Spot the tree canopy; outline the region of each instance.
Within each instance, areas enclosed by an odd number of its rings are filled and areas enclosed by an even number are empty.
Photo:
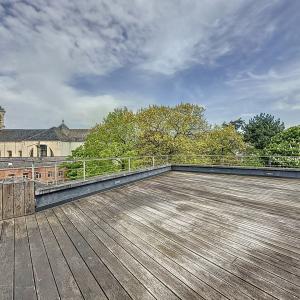
[[[233,120],[228,123],[224,122],[222,125],[223,127],[230,126],[234,126],[235,130],[237,130],[237,131],[242,129],[243,127],[244,125],[245,127],[245,122],[241,117],[235,120]]]
[[[103,158],[108,157],[112,157],[133,156],[137,154],[136,143],[137,145],[137,136],[136,115],[125,107],[125,108],[116,109],[105,117],[102,123],[95,126],[91,131],[87,137],[84,145],[78,148],[72,153],[73,157],[77,157],[94,158],[99,157]]]
[[[114,157],[154,155],[204,154],[216,155],[227,154],[235,154],[245,150],[247,145],[244,142],[241,134],[236,131],[234,125],[210,127],[204,117],[204,108],[199,105],[186,103],[182,103],[173,107],[153,105],[140,110],[135,113],[125,108],[116,109],[105,117],[102,123],[95,126],[91,131],[84,144],[73,152],[73,157],[78,158]]]
[[[202,106],[186,103],[182,103],[174,107],[164,106],[153,106],[140,110],[137,114],[137,125],[139,129],[138,146],[140,154],[161,154],[170,155],[179,154],[189,143],[189,141],[194,139],[203,132],[208,129],[208,124],[204,117],[204,109]]]
[[[187,103],[181,103],[175,106],[153,105],[134,112],[125,107],[116,109],[108,114],[101,123],[96,125],[90,132],[84,144],[72,153],[73,158],[116,158],[112,161],[102,160],[86,160],[86,175],[91,176],[119,170],[125,170],[129,168],[129,160],[120,158],[131,157],[137,157],[131,161],[131,168],[140,167],[144,163],[149,165],[149,161],[145,163],[147,156],[169,155],[174,159],[189,155],[195,163],[207,163],[212,164],[224,163],[224,155],[228,161],[235,163],[236,155],[244,157],[242,161],[243,165],[260,166],[270,165],[270,161],[261,155],[276,156],[271,162],[273,166],[281,164],[294,167],[299,165],[299,160],[277,158],[278,155],[295,156],[300,155],[300,126],[295,126],[284,131],[284,125],[280,120],[269,114],[260,114],[251,119],[247,123],[241,118],[225,123],[220,126],[210,126],[204,116],[204,108],[199,105]],[[83,167],[83,161],[78,161],[67,166],[69,178],[74,178],[82,177]]]
[[[279,119],[275,119],[275,117],[269,114],[262,113],[250,119],[248,123],[243,126],[244,136],[245,141],[251,143],[256,149],[263,150],[270,142],[272,137],[279,133],[283,131],[285,127],[283,122]]]
[[[244,142],[242,134],[238,133],[233,125],[229,125],[224,127],[216,126],[210,130],[206,132],[200,136],[196,143],[197,145],[196,149],[199,154],[216,155],[234,155],[243,153],[246,151],[247,147],[246,143]]]
[[[300,125],[298,126],[291,127],[276,135],[271,139],[271,141],[265,150],[266,154],[271,155],[293,156],[300,156]]]
[[[225,123],[220,126],[210,126],[204,116],[204,108],[199,105],[187,103],[181,103],[173,107],[162,105],[153,105],[134,112],[125,107],[116,109],[108,114],[101,123],[96,125],[88,135],[84,144],[72,153],[73,158],[99,158],[156,155],[179,155],[183,154],[214,155],[258,154],[263,155],[299,155],[300,135],[299,126],[292,127],[284,131],[284,123],[269,114],[262,113],[254,117],[247,123],[241,118]]]

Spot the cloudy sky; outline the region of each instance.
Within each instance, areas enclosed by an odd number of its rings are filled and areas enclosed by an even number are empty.
[[[24,1],[0,0],[0,105],[6,109],[6,128],[46,128],[59,124],[63,118],[70,127],[89,127],[100,121],[105,114],[116,107],[127,106],[134,109],[151,104],[174,104],[185,101],[201,104],[206,107],[206,116],[211,123],[219,123],[240,117],[248,118],[260,112],[267,112],[279,117],[289,126],[300,123],[300,1],[296,0],[103,0],[30,0]]]

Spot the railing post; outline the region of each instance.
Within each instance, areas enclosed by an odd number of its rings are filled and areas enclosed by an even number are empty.
[[[86,162],[84,159],[83,164],[83,179],[85,182],[86,178]]]
[[[155,158],[156,157],[152,156],[152,167],[155,167]]]
[[[128,170],[130,173],[131,169],[131,159],[129,156],[128,161]]]
[[[35,169],[34,162],[32,162],[31,170],[32,176],[31,177],[33,178],[31,178],[33,182],[35,179]]]
[[[58,182],[57,177],[57,163],[55,161],[54,169],[54,173],[55,183],[57,186],[57,180]]]

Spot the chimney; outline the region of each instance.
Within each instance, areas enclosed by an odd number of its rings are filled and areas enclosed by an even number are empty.
[[[4,129],[5,127],[4,119],[5,115],[5,111],[6,112],[2,107],[1,105],[0,107],[0,129]]]

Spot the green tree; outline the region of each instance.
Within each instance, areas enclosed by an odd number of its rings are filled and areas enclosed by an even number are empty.
[[[197,140],[196,145],[197,145],[196,150],[199,154],[218,155],[234,155],[244,153],[247,147],[244,141],[241,133],[237,132],[233,124],[225,127],[216,126],[211,130],[201,134]]]
[[[238,131],[242,129],[245,124],[245,122],[242,118],[238,118],[238,119],[230,121],[229,123],[224,122],[222,125],[223,127],[230,126],[234,126],[235,130]]]
[[[119,158],[123,157],[134,156],[138,154],[137,147],[137,133],[136,118],[134,113],[126,108],[116,109],[108,114],[104,119],[103,122],[95,126],[88,135],[84,144],[72,152],[72,158],[77,159],[116,158],[112,160],[94,160],[86,162],[86,176],[92,176],[127,169],[128,160],[123,160]],[[74,179],[82,178],[83,174],[83,162],[77,162],[75,163],[69,163],[67,166],[68,171],[67,176]]]
[[[71,155],[75,158],[94,158],[117,157],[136,155],[137,151],[136,145],[137,141],[137,129],[135,113],[125,108],[116,109],[104,118],[103,122],[95,126],[91,131],[87,137],[84,145],[76,149]]]
[[[298,158],[282,157],[275,157],[278,156],[300,156],[300,125],[291,127],[278,134],[271,139],[271,141],[265,150],[266,155],[271,156],[272,163],[294,167],[300,167],[300,161]]]
[[[256,149],[263,150],[270,142],[272,137],[284,130],[284,123],[280,119],[276,119],[270,114],[261,113],[260,115],[257,115],[253,118],[249,120],[248,124],[243,126],[244,134],[244,138],[246,142],[250,142]]]
[[[204,108],[198,105],[186,103],[182,103],[173,107],[165,106],[149,106],[148,108],[142,109],[138,112],[137,117],[139,132],[139,140],[138,145],[140,153],[146,155],[158,155],[156,154],[173,155],[182,152],[182,150],[189,151],[188,146],[191,145],[190,141],[196,139],[199,134],[200,133],[208,129],[208,125],[204,117]]]

